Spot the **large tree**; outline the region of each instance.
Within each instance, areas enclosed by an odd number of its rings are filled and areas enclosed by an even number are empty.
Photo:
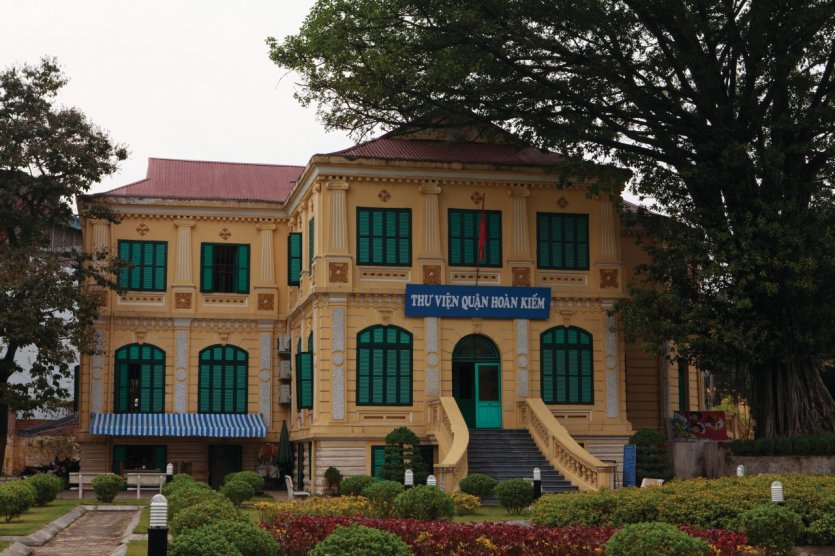
[[[77,109],[56,106],[56,96],[67,80],[53,59],[43,59],[40,64],[8,68],[0,72],[0,463],[4,458],[9,409],[19,411],[53,407],[70,394],[62,379],[70,378],[79,352],[89,352],[93,347],[90,328],[97,317],[98,299],[97,288],[112,285],[108,278],[111,267],[104,253],[86,255],[78,251],[51,249],[49,232],[71,225],[74,197],[85,192],[102,177],[115,171],[117,162],[127,157],[125,149],[112,143],[107,134],[95,126]],[[11,377],[24,372],[27,380],[10,382]],[[30,354],[31,364],[22,365],[24,350]],[[95,216],[111,217],[103,212]]]
[[[317,104],[326,126],[351,130],[356,136],[416,121],[443,121],[445,115],[469,114],[473,123],[496,123],[521,140],[592,161],[612,161],[635,172],[631,186],[638,195],[654,198],[667,218],[645,218],[643,224],[654,235],[653,263],[645,270],[655,286],[634,289],[632,301],[621,308],[627,325],[658,349],[672,339],[680,356],[709,369],[748,376],[759,437],[807,432],[817,427],[835,431],[835,405],[820,378],[821,361],[832,355],[835,340],[835,206],[832,192],[835,117],[835,3],[827,0],[430,0],[318,0],[297,35],[268,41],[272,61],[301,75],[303,83],[296,96],[305,104]]]

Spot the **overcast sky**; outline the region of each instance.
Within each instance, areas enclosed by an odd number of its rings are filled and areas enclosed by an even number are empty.
[[[129,2],[110,0],[0,0],[0,67],[26,63],[35,64],[44,56],[56,56],[70,80],[60,98],[62,104],[79,108],[116,141],[127,146],[131,155],[118,172],[93,188],[95,193],[145,178],[148,157],[305,165],[313,154],[335,151],[353,144],[342,132],[326,133],[316,118],[314,108],[304,109],[292,98],[297,79],[269,61],[265,39],[269,36],[282,37],[297,31],[315,0],[247,0],[243,2],[220,1],[146,0]]]

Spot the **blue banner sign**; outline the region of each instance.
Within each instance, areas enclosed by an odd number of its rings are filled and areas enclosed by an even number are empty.
[[[408,284],[406,288],[405,314],[409,317],[483,318],[524,319],[545,319],[549,318],[551,293],[549,288],[522,287],[468,286],[440,285],[422,285]]]

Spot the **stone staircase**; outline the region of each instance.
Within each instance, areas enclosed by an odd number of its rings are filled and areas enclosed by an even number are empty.
[[[526,429],[469,429],[470,438],[468,449],[468,473],[483,473],[498,481],[513,478],[532,478],[534,466],[540,468],[543,493],[554,493],[573,492],[579,490],[556,471],[541,453]]]

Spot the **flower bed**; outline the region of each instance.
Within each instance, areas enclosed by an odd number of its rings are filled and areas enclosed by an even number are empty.
[[[280,546],[280,554],[287,556],[304,555],[338,526],[356,523],[395,534],[408,544],[415,556],[438,556],[452,554],[460,556],[494,554],[521,555],[601,555],[604,544],[616,530],[610,527],[565,527],[561,528],[533,527],[494,523],[465,524],[436,521],[424,521],[401,519],[377,519],[354,517],[277,514],[272,516],[271,521],[263,524]],[[727,531],[683,529],[687,533],[707,541],[714,547],[714,553],[731,556],[747,552],[744,535]]]
[[[369,515],[369,506],[366,498],[359,496],[343,496],[339,497],[313,497],[274,503],[268,502],[259,502],[254,505],[259,512],[262,522],[270,523],[277,516],[281,514],[300,515],[333,516],[339,516],[356,517]]]

